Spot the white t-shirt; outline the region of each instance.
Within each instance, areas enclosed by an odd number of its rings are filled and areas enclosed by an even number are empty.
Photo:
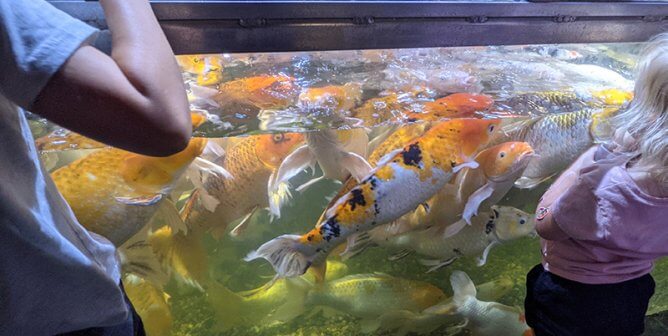
[[[121,323],[129,316],[119,285],[119,265],[114,246],[104,238],[86,231],[78,222],[39,160],[26,118],[19,106],[28,108],[52,76],[79,47],[96,34],[97,30],[65,14],[43,0],[0,0],[0,335],[49,335],[94,327],[108,326]]]

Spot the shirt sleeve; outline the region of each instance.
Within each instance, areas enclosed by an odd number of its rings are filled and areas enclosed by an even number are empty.
[[[28,109],[49,80],[78,48],[89,39],[93,39],[98,30],[59,10],[43,0],[0,0],[0,61],[0,92],[18,106]]]

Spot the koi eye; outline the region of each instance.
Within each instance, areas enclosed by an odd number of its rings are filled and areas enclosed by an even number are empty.
[[[198,58],[193,58],[193,62],[195,63],[199,63],[200,61],[200,59]]]
[[[488,131],[491,133],[494,131],[495,127],[495,125],[491,125],[488,127]]]
[[[272,136],[272,140],[276,143],[282,142],[285,138],[284,134],[275,134]]]
[[[504,152],[500,152],[499,155],[500,158],[504,158],[506,155],[506,153]]]
[[[526,223],[526,220],[525,219],[521,219],[519,222],[520,225],[522,225]]]

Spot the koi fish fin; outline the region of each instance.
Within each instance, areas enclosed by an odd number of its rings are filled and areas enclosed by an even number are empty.
[[[372,169],[371,165],[361,156],[352,152],[343,153],[342,161],[341,162],[341,166],[348,170],[353,177],[358,181],[361,181],[368,176]]]
[[[545,181],[553,177],[556,174],[552,174],[546,177],[539,177],[535,178],[522,176],[514,183],[515,187],[519,188],[520,189],[532,189],[534,188]]]
[[[275,183],[275,171],[269,176],[268,185],[269,208],[270,218],[272,221],[277,218],[280,218],[281,213],[280,211],[282,206],[284,206],[292,196],[289,186],[287,182],[276,184],[276,190],[272,191],[272,187]]]
[[[532,117],[508,124],[502,127],[500,132],[509,138],[508,141],[524,141],[527,133],[532,127],[535,124],[540,120],[543,119],[543,116],[536,117]]]
[[[151,234],[148,239],[153,250],[163,266],[163,268],[168,270],[170,274],[174,275],[176,280],[179,282],[203,291],[203,284],[209,281],[208,270],[208,260],[207,255],[202,244],[202,236],[191,231],[188,235],[182,232],[174,233],[171,227],[164,226]]]
[[[278,278],[299,276],[305,273],[312,265],[313,260],[316,255],[316,250],[300,242],[301,236],[297,235],[281,235],[260,246],[257,250],[250,252],[243,260],[250,261],[261,258],[267,260],[272,266],[276,272]]]
[[[327,263],[323,262],[322,264],[314,264],[309,268],[309,272],[313,275],[314,279],[316,285],[323,284],[325,280],[327,267]]]
[[[464,219],[460,219],[460,220],[448,226],[444,231],[443,235],[443,239],[445,239],[453,236],[460,232],[463,228],[465,228],[467,224],[465,220]]]
[[[206,105],[210,105],[217,108],[221,106],[213,99],[219,94],[218,90],[202,86],[197,85],[190,83],[190,90],[194,99],[190,102],[194,105],[200,105],[204,104]]]
[[[193,168],[199,170],[201,174],[212,175],[216,178],[221,179],[234,179],[234,176],[221,166],[208,160],[201,157],[197,157],[191,165]],[[201,179],[201,183],[206,182],[206,178],[202,180]]]
[[[170,199],[165,199],[160,205],[158,209],[151,220],[151,222],[154,228],[158,228],[166,225],[172,228],[173,232],[177,233],[183,231],[181,232],[187,233],[188,229],[179,212],[174,203]]]
[[[399,148],[391,151],[379,159],[376,165],[376,167],[380,167],[391,161],[394,157],[403,151],[403,148]]]
[[[476,289],[473,282],[467,274],[461,271],[456,270],[452,273],[450,277],[450,281],[453,291],[453,302],[459,306],[464,303],[467,297],[476,297],[477,290]]]
[[[213,309],[215,318],[213,319],[216,321],[212,329],[219,331],[226,331],[234,327],[240,326],[245,324],[245,317],[253,313],[252,309],[246,303],[243,298],[230,290],[222,284],[215,282],[211,282],[207,287],[206,293],[207,295],[206,300]]]
[[[152,195],[136,197],[115,197],[114,199],[118,202],[126,205],[141,206],[149,206],[157,204],[161,200],[163,199],[164,195],[160,194],[156,194]]]
[[[490,182],[488,182],[469,196],[463,211],[462,217],[467,224],[471,225],[471,218],[477,215],[480,205],[487,199],[491,197],[495,189],[493,184]]]
[[[230,236],[237,238],[239,236],[244,234],[244,233],[247,229],[249,225],[251,217],[252,217],[259,208],[259,206],[255,205],[249,213],[244,216],[239,224],[229,232]]]
[[[478,168],[479,166],[479,164],[475,161],[468,161],[470,162],[465,162],[456,166],[452,168],[452,172],[453,174],[456,173],[465,168],[474,169]]]
[[[367,147],[368,152],[371,153],[382,143],[387,139],[398,129],[398,125],[392,124],[393,125],[388,125],[374,128],[373,131],[379,130],[376,135],[369,143]]]
[[[408,249],[404,249],[388,257],[388,260],[392,261],[396,261],[406,257],[406,256],[410,255],[413,251]]]
[[[494,241],[487,245],[483,252],[482,256],[477,259],[477,264],[478,266],[482,266],[486,264],[486,261],[489,253],[493,247],[500,244],[499,242],[495,241]]]
[[[283,322],[287,322],[305,313],[306,309],[306,300],[309,292],[314,286],[302,278],[292,278],[283,280],[286,281],[286,292],[287,301],[266,318],[263,322],[268,323],[276,321]]]
[[[234,177],[222,167],[210,161],[200,158],[196,158],[186,171],[186,175],[198,192],[197,196],[200,204],[209,212],[214,212],[220,201],[209,193],[207,189],[207,182],[210,179],[218,180],[233,179]]]
[[[303,145],[295,150],[284,159],[273,178],[269,180],[268,190],[270,202],[277,196],[275,196],[279,191],[281,184],[288,183],[289,180],[300,172],[308,167],[314,167],[316,162],[315,157],[307,145]],[[280,209],[284,204],[279,202],[279,204],[275,204],[270,206],[271,211],[274,216],[280,217]],[[286,199],[278,197],[279,200],[286,201]]]
[[[384,229],[386,234],[390,236],[393,236],[401,234],[412,230],[411,223],[402,219],[404,218],[400,218],[400,219],[389,223],[382,226]]]
[[[420,317],[418,314],[407,310],[398,310],[385,313],[378,318],[379,328],[384,331],[389,331],[392,335],[403,336],[410,332],[419,333],[415,330],[412,327]]]
[[[369,136],[364,128],[355,128],[344,132],[348,132],[349,136],[347,140],[343,141],[343,148],[348,152],[356,154],[362,157],[366,157],[368,153]]]
[[[360,322],[360,330],[362,333],[369,334],[375,333],[380,327],[381,325],[379,320],[377,319],[362,319]]]
[[[209,140],[206,145],[202,153],[199,157],[203,159],[217,164],[221,164],[224,160],[225,156],[225,150],[220,144],[213,141]]]
[[[431,266],[431,268],[425,273],[430,273],[435,271],[441,268],[449,265],[459,258],[460,257],[453,257],[448,259],[442,260],[433,260],[423,259],[419,260],[420,263],[425,266]]]
[[[296,190],[301,193],[305,192],[305,190],[325,179],[325,175],[318,177],[310,180],[296,188],[295,190]]]
[[[149,234],[149,225],[146,225],[141,231],[127,241],[118,249],[118,253],[121,265],[121,269],[124,274],[133,274],[145,279],[161,288],[169,281],[169,274],[163,270],[163,268],[147,239]]]
[[[370,234],[367,232],[363,232],[361,233],[352,235],[347,238],[347,242],[346,249],[340,255],[344,261],[349,259],[358,255],[370,247],[377,246],[377,245],[371,238]]]
[[[424,313],[436,315],[445,315],[456,314],[457,312],[457,306],[451,301],[444,301],[444,303],[437,304],[422,311]]]

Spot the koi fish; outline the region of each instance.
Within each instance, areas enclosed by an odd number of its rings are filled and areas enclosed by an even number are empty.
[[[489,253],[493,247],[534,233],[535,229],[535,223],[531,215],[516,208],[504,206],[492,206],[490,211],[481,216],[475,217],[472,225],[464,227],[456,236],[446,236],[446,226],[435,226],[424,230],[412,231],[385,239],[374,239],[373,234],[364,233],[357,238],[356,245],[364,244],[365,239],[370,240],[369,244],[385,247],[398,252],[389,258],[396,261],[414,252],[420,255],[435,259],[424,259],[420,261],[423,265],[432,266],[427,272],[432,272],[450,264],[462,257],[482,254],[478,259],[478,267],[485,264]]]
[[[190,87],[194,96],[205,101],[210,105],[217,107],[225,107],[234,104],[250,105],[258,109],[263,109],[282,108],[292,105],[297,98],[300,90],[293,77],[282,75],[265,75],[242,78],[220,84],[218,90],[201,86],[191,85]]]
[[[231,231],[230,235],[237,236],[243,233],[255,212],[269,205],[269,201],[265,196],[267,187],[282,160],[304,139],[300,134],[284,133],[286,134],[266,134],[241,138],[228,146],[225,156],[213,161],[222,173],[211,173],[201,170],[187,172],[196,189],[186,203],[180,215],[182,220],[190,230],[187,234],[167,227],[158,230],[149,236],[148,240],[163,268],[175,275],[177,280],[196,287],[215,286],[208,274],[208,257],[202,245],[203,236],[208,232],[216,239],[221,239],[227,230],[230,223],[240,219],[239,224]],[[286,197],[284,194],[275,197]]]
[[[474,160],[481,165],[476,169],[465,169],[456,174],[454,180],[447,184],[435,195],[425,203],[424,207],[406,215],[393,223],[387,224],[371,230],[368,234],[372,239],[363,239],[359,237],[350,238],[344,257],[351,257],[362,252],[370,242],[382,242],[391,240],[398,235],[423,228],[450,225],[444,232],[446,238],[454,235],[468,223],[479,208],[488,209],[502,199],[513,186],[514,182],[521,176],[534,154],[532,149],[527,143],[517,142],[507,142],[481,151]]]
[[[208,140],[194,137],[183,151],[167,157],[150,157],[110,147],[99,150],[66,166],[56,170],[51,174],[56,186],[70,206],[77,218],[84,227],[107,238],[116,246],[120,246],[140,231],[159,210],[176,230],[186,230],[176,210],[166,196],[176,181],[186,169],[205,148]]]
[[[352,234],[365,231],[397,219],[426,201],[445,185],[455,173],[465,167],[476,167],[477,163],[472,159],[480,147],[486,143],[499,124],[500,120],[456,119],[443,122],[433,127],[422,136],[403,148],[389,153],[371,173],[327,210],[325,220],[314,229],[303,235],[282,235],[264,244],[247,256],[245,260],[250,261],[261,257],[269,261],[277,273],[277,277],[290,277],[300,275],[312,266],[316,268],[317,279],[323,279],[326,258],[332,249],[343,243]]]
[[[598,90],[587,88],[585,89],[516,93],[506,99],[498,99],[498,104],[502,110],[509,110],[515,113],[526,114],[542,114],[555,113],[555,111],[568,112],[591,108],[616,107],[621,107],[632,99],[632,92],[613,88]]]
[[[585,110],[573,112],[546,115],[527,121],[512,124],[505,128],[507,138],[517,141],[525,141],[529,143],[537,155],[529,163],[522,176],[515,184],[518,188],[532,188],[553,176],[564,169],[581,154],[596,143],[600,139],[609,137],[610,127],[608,120],[618,109],[610,108],[601,110]]]
[[[314,107],[331,109],[338,111],[349,111],[357,105],[361,99],[362,93],[361,85],[356,83],[346,83],[348,84],[337,86],[329,86],[304,89],[300,94],[298,100],[298,104],[305,108],[310,108]]]
[[[283,320],[289,320],[306,312],[318,308],[326,308],[361,319],[361,330],[366,333],[372,332],[380,327],[377,318],[390,311],[399,310],[404,310],[412,312],[419,312],[446,299],[445,294],[437,287],[426,282],[404,279],[380,273],[360,274],[347,276],[336,280],[326,282],[321,286],[314,286],[307,284],[301,288],[301,293],[296,293],[302,297],[298,300],[293,300],[276,311],[276,318]]]
[[[200,55],[180,55],[175,57],[182,71],[191,73],[197,76],[195,81],[198,86],[208,86],[215,85],[221,82],[222,78],[222,65],[219,57],[212,55],[208,56]]]
[[[368,137],[364,129],[357,129],[336,131],[332,130],[322,130],[311,132],[305,134],[307,144],[298,148],[285,158],[278,170],[275,178],[271,181],[268,189],[270,198],[274,198],[274,194],[279,191],[280,186],[286,183],[293,177],[309,166],[313,171],[317,162],[323,172],[322,176],[313,179],[298,187],[298,191],[303,191],[310,186],[324,179],[330,179],[344,182],[351,176],[358,181],[367,176],[372,169],[371,165],[365,160]],[[279,218],[282,204],[272,207],[272,213]],[[340,141],[342,137],[345,145]]]
[[[454,311],[454,304],[452,298],[447,298],[441,302],[421,312],[417,313],[406,310],[390,311],[384,314],[377,319],[381,330],[389,332],[393,335],[402,336],[409,333],[420,334],[429,334],[442,326],[451,326],[445,329],[445,335],[450,335],[455,334],[461,330],[467,322],[465,318],[457,314],[453,314],[449,315],[443,312]],[[477,296],[481,301],[496,301],[508,293],[514,287],[514,283],[509,277],[503,277],[498,279],[476,286]]]
[[[172,334],[173,319],[169,302],[170,296],[153,283],[131,274],[124,276],[123,282],[123,286],[126,293],[132,304],[141,318],[147,335],[154,335],[167,336]]]
[[[451,315],[455,313],[466,318],[467,323],[461,326],[460,329],[467,329],[475,336],[533,336],[534,334],[531,328],[526,324],[524,316],[521,309],[508,306],[495,302],[480,301],[476,296],[477,292],[473,283],[467,274],[461,271],[454,271],[450,278],[451,284],[454,292],[453,299],[454,305],[446,307],[442,306],[438,306],[427,309],[425,312],[430,314],[445,315]]]
[[[211,302],[216,302],[218,308],[215,314],[222,330],[226,330],[236,327],[251,326],[279,322],[286,322],[295,316],[293,312],[285,311],[277,316],[277,310],[285,306],[297,307],[302,306],[304,291],[312,287],[309,283],[314,280],[307,274],[302,277],[283,279],[272,281],[258,288],[241,292],[234,292],[221,285],[211,287],[208,294],[212,296]],[[328,261],[328,269],[332,271],[327,273],[327,281],[333,281],[342,277],[348,272],[347,266],[340,262]]]

